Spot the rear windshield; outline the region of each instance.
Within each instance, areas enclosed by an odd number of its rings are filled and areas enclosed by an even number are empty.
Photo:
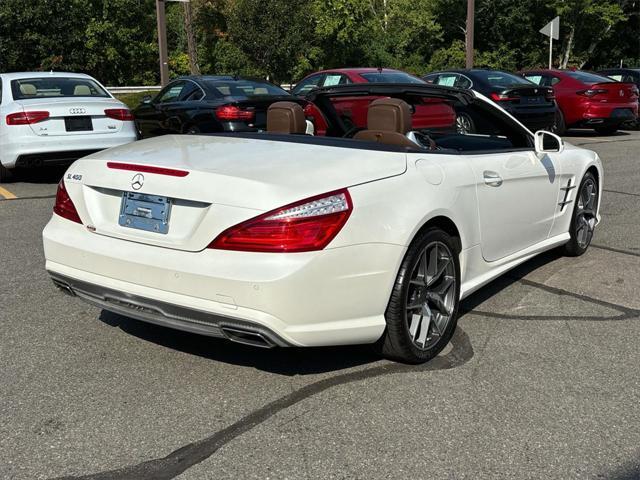
[[[499,87],[508,87],[514,85],[526,84],[530,84],[531,82],[519,76],[518,76],[504,72],[496,71],[476,71],[475,74],[487,83],[492,86]]]
[[[284,90],[272,84],[264,82],[245,80],[230,81],[218,80],[205,80],[204,82],[209,88],[215,96],[223,97],[246,98],[260,96],[283,96],[290,94]]]
[[[86,78],[60,77],[43,77],[41,78],[35,78],[12,80],[11,85],[12,93],[15,100],[38,98],[82,97],[95,97],[110,98],[110,95],[99,85],[94,80]]]
[[[375,72],[373,73],[364,73],[360,74],[363,78],[372,83],[419,83],[421,84],[426,82],[418,78],[406,73],[402,72]]]
[[[603,76],[587,72],[581,71],[566,71],[565,73],[569,76],[575,79],[585,83],[602,83],[615,81],[610,78]]]

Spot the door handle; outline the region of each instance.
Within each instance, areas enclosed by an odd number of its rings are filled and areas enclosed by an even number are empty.
[[[486,184],[493,187],[498,187],[502,185],[503,181],[502,177],[497,173],[493,171],[484,171],[483,174],[484,179],[485,183]]]

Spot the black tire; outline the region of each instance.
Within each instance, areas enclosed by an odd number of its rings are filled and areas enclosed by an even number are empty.
[[[13,179],[13,172],[12,170],[7,168],[0,163],[0,183],[5,183]]]
[[[594,129],[598,134],[605,135],[611,135],[616,133],[619,127],[620,126],[617,125],[613,126],[604,126],[594,127]]]
[[[423,232],[412,242],[404,258],[395,282],[385,315],[387,327],[382,337],[376,345],[378,352],[387,358],[401,362],[417,364],[425,362],[433,358],[447,345],[456,327],[460,292],[459,240],[452,237],[442,230],[434,227]],[[418,309],[410,321],[407,309],[412,304],[422,303],[421,292],[438,291],[440,279],[444,282],[448,280],[453,275],[453,283],[441,297],[442,303],[448,302],[450,315],[446,316],[438,312],[438,308],[428,309],[430,321],[426,322],[423,345],[419,347],[418,329],[422,329],[422,321],[425,307],[413,307]],[[422,269],[421,261],[428,262],[428,258],[432,258],[433,252],[430,248],[435,248],[436,272],[443,268],[447,269],[440,277],[436,274],[432,276],[433,286],[429,288],[428,273],[423,274],[425,285],[415,285]],[[414,321],[419,325],[414,331],[413,337],[410,331]],[[446,256],[451,263],[446,263],[446,267],[442,267]],[[439,322],[441,330],[436,334],[435,329]],[[428,272],[428,263],[424,263],[424,271]],[[424,305],[431,301],[425,300]],[[415,319],[418,314],[419,320]]]
[[[563,253],[568,256],[580,256],[586,252],[592,240],[596,220],[595,216],[597,211],[599,199],[599,192],[597,180],[591,172],[587,172],[583,178],[577,191],[574,198],[574,206],[569,231],[571,238],[563,247]],[[588,211],[584,208],[585,204],[583,200],[583,192],[590,183],[594,190],[593,204],[589,206]],[[585,228],[591,222],[591,230],[585,242],[581,241],[582,237],[581,228]],[[584,221],[580,218],[583,217]]]
[[[557,108],[556,113],[555,120],[554,124],[550,127],[550,131],[560,136],[565,135],[567,130],[565,121],[564,116],[560,108]]]

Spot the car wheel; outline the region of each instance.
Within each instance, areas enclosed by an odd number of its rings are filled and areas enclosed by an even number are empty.
[[[13,177],[13,172],[12,170],[7,168],[0,163],[0,183],[4,183],[10,181]]]
[[[455,124],[456,128],[456,132],[460,134],[468,134],[475,133],[475,127],[474,123],[472,119],[468,114],[464,113],[459,113],[456,118],[456,122]]]
[[[558,108],[556,112],[554,123],[550,128],[551,132],[561,136],[565,134],[567,129],[566,130],[566,125],[562,111]]]
[[[589,246],[593,237],[596,223],[596,216],[599,198],[599,194],[597,182],[594,176],[591,172],[587,172],[583,178],[575,198],[575,203],[569,231],[571,238],[564,246],[564,253],[569,256],[579,256],[585,253]]]
[[[594,129],[598,134],[605,135],[610,135],[616,133],[619,127],[619,126],[615,125],[617,126],[607,126],[595,127]]]
[[[380,353],[388,358],[408,363],[420,363],[425,362],[436,356],[448,343],[455,329],[457,319],[460,289],[460,272],[457,241],[439,228],[430,228],[416,238],[408,249],[397,276],[385,316],[387,327],[383,336],[377,344]]]

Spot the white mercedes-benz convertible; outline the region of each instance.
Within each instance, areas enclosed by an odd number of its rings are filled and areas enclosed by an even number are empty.
[[[267,132],[166,136],[109,149],[74,162],[59,185],[53,216],[43,232],[47,270],[58,287],[99,307],[143,321],[258,346],[316,346],[363,343],[374,343],[383,355],[406,362],[425,362],[442,350],[455,330],[459,301],[503,273],[539,253],[557,247],[574,256],[586,252],[599,219],[598,209],[604,173],[596,153],[566,144],[549,132],[531,133],[507,113],[477,93],[439,86],[366,84],[331,87],[314,91],[305,110],[297,103],[278,102],[268,110]],[[412,130],[412,113],[417,105],[432,105],[443,113],[443,103],[453,112],[450,128]],[[459,133],[454,119],[462,113],[474,120],[474,133]],[[306,134],[310,123],[322,126],[323,136]],[[366,125],[358,125],[357,112],[366,107]]]

